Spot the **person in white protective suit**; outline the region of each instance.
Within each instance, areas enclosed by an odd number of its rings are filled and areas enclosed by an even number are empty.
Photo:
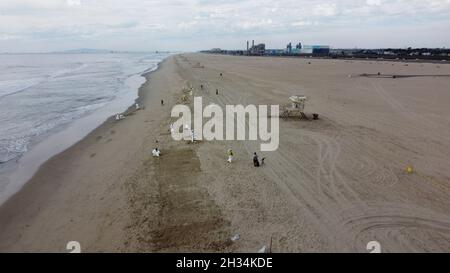
[[[154,148],[156,149],[153,149],[152,153],[153,157],[160,157],[161,153],[161,152],[158,148]]]
[[[228,155],[228,160],[226,160],[230,163],[232,163],[234,158],[234,154],[233,150],[229,149],[227,153]]]

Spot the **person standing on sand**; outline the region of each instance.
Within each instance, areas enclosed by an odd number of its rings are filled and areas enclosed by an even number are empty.
[[[153,157],[160,157],[161,152],[160,151],[158,148],[154,148],[152,152]]]
[[[161,100],[161,105],[164,105],[164,100]]]
[[[227,155],[228,153],[228,162],[231,163],[233,162],[234,153],[233,150],[229,149]]]
[[[254,167],[260,167],[259,159],[257,154],[255,151],[253,158]]]

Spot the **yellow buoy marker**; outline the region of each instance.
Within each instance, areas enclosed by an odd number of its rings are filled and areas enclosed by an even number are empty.
[[[407,173],[412,174],[414,171],[413,167],[409,166],[408,166],[406,170],[407,170]]]

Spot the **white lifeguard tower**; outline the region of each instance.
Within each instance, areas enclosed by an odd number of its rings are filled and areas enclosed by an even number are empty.
[[[296,95],[297,96],[292,96],[289,98],[292,102],[292,109],[296,109],[302,112],[304,112],[305,106],[306,100],[307,102],[307,98],[306,96]]]
[[[304,112],[307,99],[307,97],[302,95],[294,95],[289,98],[291,102],[291,104],[282,108],[280,115],[281,118],[286,118],[284,119],[291,118],[295,118],[297,117],[301,119],[308,119]]]

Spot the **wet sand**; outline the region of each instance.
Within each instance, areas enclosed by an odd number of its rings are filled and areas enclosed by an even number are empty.
[[[84,252],[255,252],[263,246],[271,244],[272,252],[367,252],[366,246],[369,241],[379,241],[384,252],[450,252],[450,95],[450,79],[446,77],[359,77],[358,74],[415,75],[450,75],[450,65],[415,63],[244,57],[192,54],[168,58],[156,72],[147,75],[148,81],[140,90],[141,101],[145,108],[118,122],[111,119],[77,144],[45,163],[23,189],[0,208],[0,252],[66,252],[67,241],[79,241]],[[280,148],[275,152],[261,154],[267,158],[265,167],[257,169],[252,166],[252,153],[259,150],[259,142],[202,142],[194,144],[172,141],[169,130],[171,107],[181,101],[184,86],[194,86],[194,96],[202,96],[204,104],[215,103],[221,106],[240,104],[288,104],[290,95],[302,94],[309,97],[306,114],[320,113],[319,121],[280,120]],[[236,152],[236,160],[232,165],[226,164],[226,152],[230,147]],[[158,160],[149,155],[153,147],[159,147],[164,155]],[[241,236],[235,243],[229,239],[236,234]],[[406,173],[408,165],[414,168],[413,173]],[[159,105],[162,98],[166,105]]]

